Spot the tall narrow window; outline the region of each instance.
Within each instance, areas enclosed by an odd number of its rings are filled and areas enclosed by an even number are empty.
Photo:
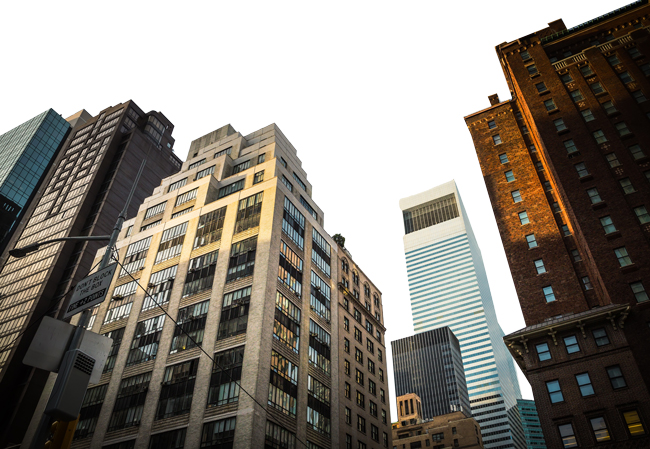
[[[519,216],[521,225],[524,225],[529,223],[529,219],[526,211],[522,211],[524,212],[521,212],[517,215]]]
[[[571,139],[570,139],[563,142],[568,155],[573,156],[579,154],[579,152],[573,140]]]
[[[546,302],[551,302],[556,300],[554,292],[552,286],[545,286],[547,287],[543,287],[543,293],[546,300]]]
[[[618,75],[621,80],[624,84],[628,84],[634,82],[634,80],[632,76],[626,70]]]
[[[537,274],[541,274],[546,273],[546,269],[544,263],[542,259],[539,259],[534,261],[534,265],[536,269]]]
[[[299,297],[301,297],[302,290],[303,270],[303,261],[285,242],[281,240],[279,262],[278,278],[283,283]]]
[[[330,320],[330,305],[331,289],[328,283],[322,279],[313,271],[311,271],[310,307],[313,311],[328,321]]]
[[[238,279],[252,275],[254,270],[255,258],[257,242],[257,236],[232,244],[228,270],[226,280],[226,282],[231,282]]]
[[[175,257],[179,256],[181,252],[185,236],[187,230],[188,222],[185,222],[181,224],[165,230],[162,234],[161,242],[155,260],[154,265]]]
[[[582,74],[582,75],[586,77],[595,74],[589,65],[585,65],[581,67],[580,66],[580,70]]]
[[[645,153],[644,152],[641,147],[637,144],[630,146],[629,150],[632,156],[635,160],[638,160],[646,157]]]
[[[197,257],[190,260],[183,290],[182,296],[186,297],[212,288],[218,255],[218,250]]]
[[[156,416],[157,420],[189,413],[191,406],[195,381],[198,367],[199,359],[195,359],[170,366],[165,369]]]
[[[598,328],[592,330],[592,334],[596,343],[597,346],[602,346],[606,345],[610,343],[608,336],[604,328]]]
[[[567,353],[570,354],[577,353],[575,352],[580,352],[580,348],[577,339],[575,335],[571,335],[573,336],[564,337],[564,341]]]
[[[78,423],[73,437],[76,439],[89,437],[93,435],[106,393],[109,384],[105,384],[97,387],[87,389],[83,399],[79,413],[80,415]]]
[[[558,380],[554,380],[552,381],[547,381],[546,384],[551,403],[556,403],[563,402],[564,400],[560,385]]]
[[[284,343],[296,353],[299,352],[301,310],[283,295],[279,292],[276,292],[276,303],[274,329],[274,337]]]
[[[240,200],[239,203],[234,232],[237,233],[259,226],[262,205],[263,191],[256,194]]]
[[[279,353],[272,349],[272,351],[268,405],[273,407],[290,416],[296,416],[298,388],[297,384],[298,380],[298,367]]]
[[[588,373],[583,373],[575,376],[582,396],[587,396],[594,395],[595,393]]]
[[[221,238],[226,211],[226,206],[201,216],[200,215],[194,242],[194,249],[201,247],[220,240]]]
[[[598,188],[591,188],[586,191],[590,200],[592,204],[596,204],[602,202],[602,198],[601,198],[597,189]]]
[[[300,249],[304,249],[305,222],[305,218],[287,197],[285,197],[284,204],[284,208],[282,228],[283,232],[289,236],[294,243],[296,243]]]
[[[224,294],[223,299],[223,305],[221,313],[217,339],[221,339],[247,332],[248,315],[249,311],[251,292],[251,286]]]
[[[152,372],[146,373],[122,379],[120,383],[114,407],[110,419],[108,427],[108,432],[116,430],[140,425],[142,415]]]
[[[568,424],[559,425],[558,428],[563,445],[564,448],[573,448],[578,446],[573,427],[571,423],[566,423]]]
[[[496,145],[498,145],[502,143],[502,142],[501,138],[499,134],[492,136],[493,142]]]
[[[113,339],[110,350],[103,369],[103,373],[109,372],[113,370],[122,340],[124,335],[125,327],[116,329],[107,333],[103,334],[104,336]]]
[[[526,236],[526,240],[528,245],[528,248],[534,248],[538,246],[534,233]]]
[[[585,122],[589,122],[595,120],[595,116],[594,118],[592,111],[590,109],[586,109],[586,110],[581,111],[581,113]]]
[[[241,376],[244,353],[244,346],[239,347],[219,352],[214,355],[214,361],[208,393],[208,406],[217,406],[224,405],[229,403],[238,402],[240,388],[239,383]]]
[[[604,231],[605,231],[605,234],[609,234],[613,232],[616,232],[617,230],[610,216],[605,216],[600,218],[600,221]]]
[[[281,179],[283,184],[287,187],[290,192],[293,192],[293,184],[287,179],[285,175],[282,175]]]
[[[508,163],[509,161],[508,157],[506,153],[502,153],[504,154],[500,154],[499,157],[500,163],[503,164]]]
[[[632,410],[623,413],[623,415],[629,434],[634,437],[635,436],[645,435],[646,432],[637,410]]]
[[[310,318],[309,358],[309,363],[321,368],[325,373],[329,375],[331,370],[330,354],[331,350],[331,339],[330,334],[312,320]]]
[[[331,274],[331,247],[322,235],[314,228],[312,228],[312,260],[319,269],[329,277]]]
[[[642,282],[640,281],[630,283],[630,286],[637,302],[647,302],[650,298],[647,293]]]
[[[134,336],[126,362],[126,366],[129,366],[155,359],[157,354],[160,339],[165,319],[165,315],[160,315],[137,323],[136,326]]]
[[[208,300],[179,309],[177,319],[177,325],[174,330],[174,335],[171,346],[170,354],[171,354],[201,346],[203,339],[209,305],[209,300]]]
[[[636,190],[632,184],[630,179],[628,178],[623,178],[619,180],[619,182],[625,194],[630,194],[636,192]]]
[[[308,376],[308,394],[307,421],[315,431],[329,436],[331,431],[330,412],[330,389],[309,374]]]
[[[512,170],[508,170],[510,171],[506,171],[504,174],[507,182],[511,182],[515,180],[515,178]]]
[[[585,164],[586,163],[581,162],[573,166],[576,170],[579,177],[581,178],[589,175],[589,172]]]
[[[607,373],[610,380],[611,385],[613,389],[618,389],[626,387],[627,385],[619,365],[614,365],[616,366],[611,366],[606,368]]]
[[[516,203],[521,202],[522,200],[521,194],[519,190],[516,190],[511,192],[512,198],[513,198],[513,202]]]
[[[601,416],[599,417],[590,418],[590,422],[596,443],[600,443],[612,440],[611,439],[604,417]]]
[[[537,344],[536,347],[537,354],[540,361],[550,360],[551,356],[549,347],[547,343],[543,343],[541,344]]]
[[[175,265],[166,269],[153,273],[150,278],[147,290],[147,295],[143,302],[142,311],[150,310],[158,306],[163,305],[169,302],[177,271],[178,265]]]

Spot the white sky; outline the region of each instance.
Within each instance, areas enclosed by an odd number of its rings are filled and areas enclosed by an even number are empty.
[[[445,1],[267,2],[236,1],[224,2],[3,2],[0,13],[4,20],[0,32],[0,133],[4,133],[50,107],[66,117],[83,108],[94,115],[106,107],[132,99],[144,110],[160,110],[175,124],[176,154],[184,160],[192,140],[228,123],[245,135],[275,122],[297,149],[313,188],[313,198],[325,212],[325,229],[331,234],[342,233],[355,260],[382,291],[388,342],[413,334],[402,240],[403,226],[398,200],[455,178],[483,255],[499,320],[506,334],[525,326],[476,155],[463,117],[489,106],[487,95],[498,93],[502,101],[510,97],[494,47],[546,27],[548,23],[561,17],[569,28],[632,2],[617,0],[523,2],[519,0]],[[395,419],[393,373],[389,371],[392,417]],[[523,397],[532,398],[530,387],[520,374]]]

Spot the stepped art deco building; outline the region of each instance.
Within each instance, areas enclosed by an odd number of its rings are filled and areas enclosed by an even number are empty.
[[[504,334],[498,322],[480,250],[454,180],[426,191],[400,200],[405,228],[404,245],[411,303],[415,332],[418,333],[447,326],[459,341],[472,415],[481,426],[482,442],[487,449],[518,448],[523,447],[523,433],[516,412],[516,401],[521,395],[513,361],[502,339]],[[450,401],[458,401],[458,397],[449,397]]]
[[[161,179],[180,169],[180,161],[173,154],[171,133],[174,126],[159,112],[145,113],[131,100],[106,109],[94,117],[83,110],[67,119],[73,128],[19,224],[0,259],[0,396],[4,405],[0,413],[0,448],[20,443],[50,373],[22,364],[23,357],[43,316],[61,317],[67,292],[90,271],[97,250],[103,246],[101,242],[69,242],[46,245],[22,258],[14,258],[7,253],[10,249],[23,247],[33,243],[61,237],[110,234],[143,158],[148,160],[128,214],[135,215],[139,203],[159,184]]]
[[[508,347],[531,383],[547,447],[650,447],[650,357],[646,354],[650,335],[650,133],[650,7],[647,1],[639,1],[569,29],[559,20],[538,31],[495,47],[513,98],[504,102],[491,95],[489,108],[464,117],[474,142],[527,327],[504,337]]]
[[[275,124],[244,136],[228,125],[193,141],[180,173],[167,178],[142,203],[135,217],[125,222],[117,247],[120,263],[108,299],[93,311],[92,330],[114,339],[101,382],[88,388],[72,447],[137,448],[392,448],[391,426],[381,294],[356,265],[348,252],[323,230],[323,214],[311,197],[312,188],[295,150]]]

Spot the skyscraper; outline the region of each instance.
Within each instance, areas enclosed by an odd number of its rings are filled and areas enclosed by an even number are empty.
[[[180,172],[167,178],[143,201],[135,217],[125,222],[117,247],[120,264],[108,297],[97,309],[92,324],[93,331],[112,337],[113,345],[100,382],[87,390],[75,436],[78,447],[163,448],[229,447],[242,448],[336,448],[354,442],[355,447],[390,447],[391,439],[381,294],[342,248],[323,230],[324,216],[311,197],[312,188],[294,148],[275,124],[245,136],[227,125],[194,141]],[[351,411],[346,421],[339,420],[345,406]]]
[[[71,128],[70,124],[51,108],[24,123],[0,136],[0,254],[10,237],[15,221],[24,215],[23,213],[45,173]]]
[[[503,333],[497,319],[480,251],[462,204],[455,182],[451,181],[419,194],[400,200],[405,226],[404,246],[414,326],[417,333],[448,326],[459,340],[472,413],[481,425],[485,448],[520,447],[511,428],[519,425],[508,410],[516,406],[516,399],[521,397],[513,361],[502,341]]]
[[[496,95],[490,96],[490,107],[465,117],[474,142],[527,326],[504,339],[531,384],[548,448],[589,446],[599,443],[646,446],[650,443],[650,361],[646,348],[650,335],[650,259],[650,214],[650,104],[645,97],[650,93],[648,1],[639,1],[568,29],[560,19],[542,29],[515,40],[498,45],[496,49],[513,98],[502,102]]]
[[[522,423],[522,427],[526,444],[526,449],[546,449],[546,446],[541,425],[534,400],[517,399],[517,409]]]
[[[136,104],[130,101],[106,109],[93,119],[81,112],[71,117],[76,125],[52,165],[39,191],[14,233],[7,250],[54,238],[82,235],[105,235],[110,233],[143,158],[148,158],[147,165],[136,192],[129,213],[135,215],[138,204],[162,179],[180,168],[180,162],[173,154],[171,132],[174,126],[159,112],[144,113]],[[9,256],[7,252],[2,253],[0,279],[0,394],[5,405],[0,413],[0,444],[20,443],[49,373],[23,365],[22,360],[42,315],[57,316],[64,307],[63,303],[69,289],[91,270],[93,258],[101,242],[67,242],[48,245],[20,259]]]
[[[395,383],[396,397],[412,393],[419,396],[422,406],[421,415],[423,419],[430,419],[436,416],[461,411],[467,416],[471,416],[471,410],[459,342],[451,330],[447,326],[423,332],[391,342]]]

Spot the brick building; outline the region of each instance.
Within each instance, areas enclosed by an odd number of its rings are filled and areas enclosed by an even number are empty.
[[[227,125],[194,141],[179,173],[167,178],[142,203],[135,217],[125,222],[117,247],[121,263],[106,301],[93,310],[92,330],[113,338],[113,345],[100,382],[87,390],[72,447],[147,448],[326,448],[346,447],[346,440],[354,440],[355,448],[379,449],[391,446],[381,295],[348,255],[323,229],[323,213],[311,198],[312,189],[294,147],[274,124],[245,136]],[[339,421],[345,403],[352,409],[353,423]],[[336,288],[349,280],[349,289]],[[359,377],[346,375],[344,366]],[[353,340],[359,330],[362,343]]]
[[[430,419],[423,419],[421,399],[417,394],[411,393],[397,396],[398,421],[392,424],[393,442],[393,449],[417,449],[429,447],[433,449],[459,448],[464,449],[484,449],[479,425],[475,419],[468,416],[461,412],[455,412],[436,416]]]
[[[561,19],[549,24],[547,28],[496,47],[513,99],[501,102],[496,95],[489,97],[491,107],[464,117],[473,139],[521,305],[527,327],[503,338],[531,383],[548,448],[589,447],[597,443],[607,447],[644,447],[650,444],[650,361],[645,352],[645,343],[650,337],[650,303],[647,291],[650,287],[650,134],[650,79],[650,32],[650,5],[642,0],[567,30]]]

